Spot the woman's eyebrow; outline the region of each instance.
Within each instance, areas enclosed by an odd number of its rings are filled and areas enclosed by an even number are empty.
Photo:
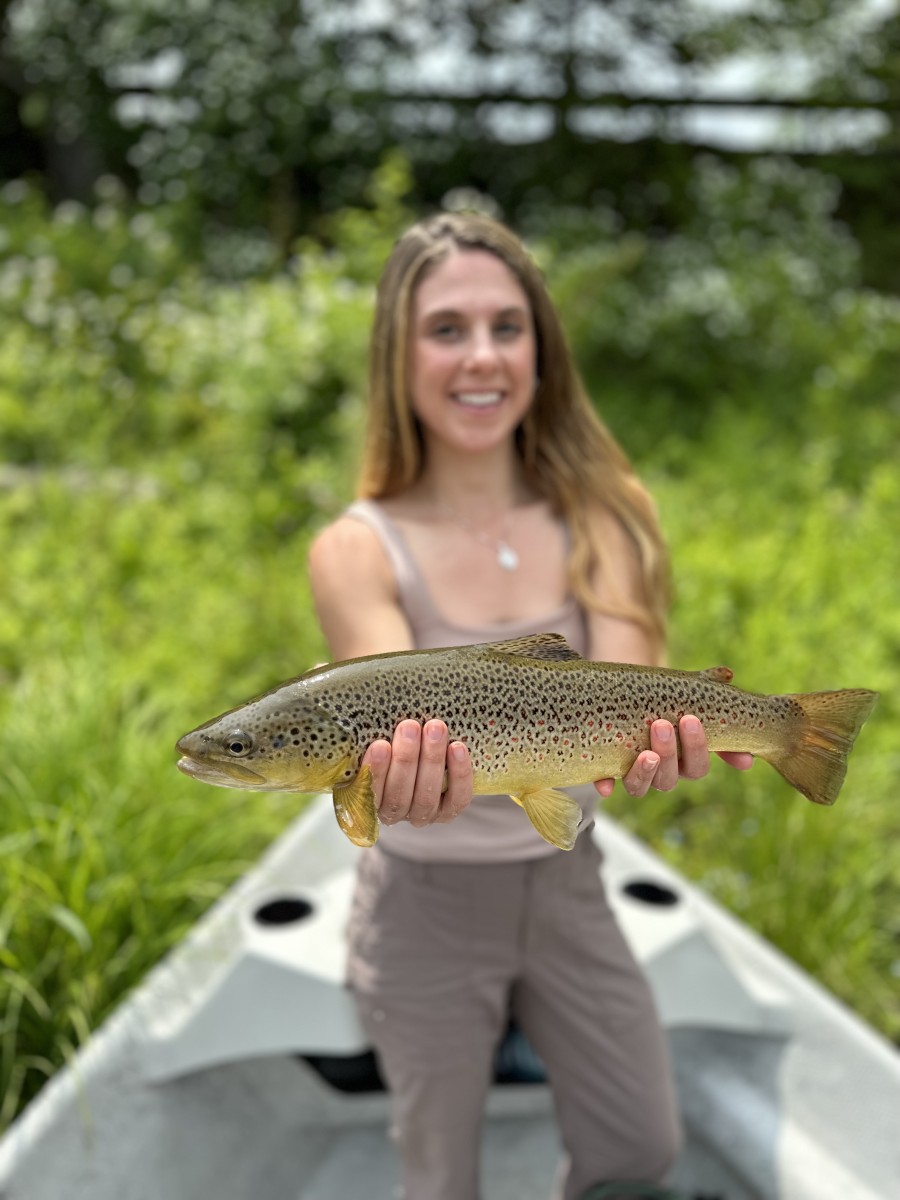
[[[441,308],[427,311],[421,315],[423,320],[430,320],[444,318],[461,318],[467,316],[465,312],[450,308]],[[522,306],[515,305],[502,308],[491,314],[494,317],[527,316],[527,310]]]

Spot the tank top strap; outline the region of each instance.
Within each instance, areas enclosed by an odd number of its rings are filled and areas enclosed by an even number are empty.
[[[400,529],[375,500],[357,500],[345,509],[344,515],[361,521],[374,531],[387,555],[395,578],[401,607],[414,629],[433,622],[437,616],[424,580]]]

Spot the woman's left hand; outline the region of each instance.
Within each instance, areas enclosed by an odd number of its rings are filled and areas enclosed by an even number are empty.
[[[686,715],[680,719],[677,738],[672,724],[664,720],[656,720],[650,729],[651,748],[641,752],[623,780],[623,786],[632,797],[643,797],[650,788],[662,791],[672,790],[680,778],[699,779],[709,772],[710,754],[704,729],[699,719],[692,715]],[[747,770],[752,766],[753,756],[747,753],[729,752],[717,752],[722,759],[736,769]],[[611,794],[615,780],[603,778],[594,784],[600,796],[606,797]],[[679,759],[679,741],[682,755]]]

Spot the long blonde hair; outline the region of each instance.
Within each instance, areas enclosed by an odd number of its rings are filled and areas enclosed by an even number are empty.
[[[526,483],[553,505],[566,521],[573,541],[569,564],[570,588],[584,606],[637,622],[649,633],[657,658],[663,655],[669,594],[668,557],[652,499],[635,474],[629,460],[591,404],[580,381],[557,314],[539,270],[518,238],[504,225],[482,214],[439,214],[414,225],[396,243],[379,283],[370,353],[368,419],[357,492],[361,498],[385,498],[404,491],[419,479],[425,462],[422,430],[410,404],[408,382],[408,337],[414,291],[424,276],[454,250],[485,250],[500,258],[517,278],[529,299],[536,331],[538,383],[533,403],[515,435]],[[616,595],[615,578],[608,579],[614,601],[601,605],[590,583],[596,571],[604,572],[607,556],[590,514],[599,504],[616,516],[635,544],[641,566],[641,596],[638,604]]]

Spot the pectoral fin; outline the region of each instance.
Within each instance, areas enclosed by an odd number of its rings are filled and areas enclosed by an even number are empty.
[[[560,849],[571,850],[574,845],[583,816],[582,808],[574,799],[559,790],[547,788],[541,789],[525,790],[516,795],[511,795],[512,799],[523,808],[537,832],[549,843]]]
[[[364,765],[355,778],[348,784],[335,787],[333,791],[334,810],[339,826],[352,843],[361,847],[371,847],[376,843],[378,835],[378,822],[376,812],[371,770],[368,765]]]

